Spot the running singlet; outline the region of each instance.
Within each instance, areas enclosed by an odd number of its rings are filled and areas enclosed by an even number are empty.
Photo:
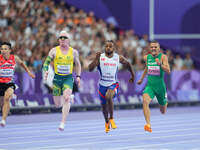
[[[13,82],[14,71],[16,64],[15,60],[15,56],[14,55],[10,55],[9,59],[7,60],[4,59],[2,55],[0,55],[0,83],[8,83]]]
[[[164,72],[160,65],[157,64],[155,60],[156,58],[160,59],[158,60],[161,61],[162,54],[161,52],[158,56],[154,57],[150,54],[147,55],[147,60],[148,76],[148,84],[150,85],[154,85],[158,83],[164,83]]]
[[[119,61],[119,55],[115,53],[114,54],[112,58],[107,58],[109,57],[105,56],[105,53],[102,53],[100,57],[100,63],[98,67],[98,69],[100,73],[101,78],[100,79],[99,84],[103,86],[108,86],[112,85],[112,84],[117,82],[116,79],[116,74],[118,69]]]
[[[74,58],[73,57],[73,48],[71,47],[69,47],[68,53],[65,55],[63,55],[61,50],[59,46],[57,46],[56,49],[56,56],[54,60],[54,65],[55,73],[59,75],[67,75],[72,74],[73,69],[73,65],[74,61],[73,63]]]

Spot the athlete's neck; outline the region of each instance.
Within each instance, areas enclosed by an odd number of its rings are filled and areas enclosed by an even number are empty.
[[[107,57],[112,58],[113,57],[113,53],[105,53],[105,54]]]
[[[60,45],[61,50],[63,51],[67,51],[69,49],[69,45],[64,45],[66,46]]]
[[[8,55],[2,55],[5,60],[8,60],[10,58],[10,54],[6,54]]]
[[[155,55],[151,54],[153,57],[157,57],[160,53],[159,53]]]

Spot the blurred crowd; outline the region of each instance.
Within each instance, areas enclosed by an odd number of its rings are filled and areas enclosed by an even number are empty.
[[[104,44],[105,40],[113,40],[116,42],[117,52],[129,59],[129,60],[133,65],[135,70],[140,70],[144,69],[143,55],[147,53],[149,44],[147,34],[140,37],[136,35],[134,30],[122,30],[111,24],[106,23],[103,19],[96,18],[94,13],[92,12],[87,13],[80,9],[75,8],[66,4],[62,1],[42,0],[35,1],[31,0],[0,0],[0,41],[7,41],[11,42],[14,53],[22,58],[29,67],[36,71],[40,71],[44,60],[46,57],[50,49],[58,44],[58,33],[62,30],[68,31],[70,40],[70,45],[74,48],[78,50],[80,54],[80,58],[83,70],[87,70],[88,65],[95,56],[96,51],[104,51]],[[193,69],[193,62],[188,53],[183,57],[177,54],[172,54],[172,50],[165,49],[162,51],[168,55],[170,65],[172,70]],[[123,65],[119,69],[124,70]]]

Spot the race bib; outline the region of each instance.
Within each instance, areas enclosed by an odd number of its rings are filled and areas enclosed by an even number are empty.
[[[15,74],[14,73],[13,69],[0,69],[0,77],[11,77]]]
[[[58,65],[57,67],[58,73],[63,74],[70,74],[70,65]]]
[[[160,76],[160,66],[148,66],[148,75]]]

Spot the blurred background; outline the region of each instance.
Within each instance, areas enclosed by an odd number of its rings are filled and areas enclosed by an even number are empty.
[[[15,82],[19,87],[15,92],[16,96],[11,100],[11,113],[30,113],[60,111],[55,109],[51,93],[52,82],[44,82],[42,78],[42,65],[50,49],[58,44],[58,33],[62,30],[66,30],[70,36],[70,45],[79,51],[83,71],[82,75],[81,88],[77,89],[75,85],[74,93],[75,97],[71,110],[74,111],[83,111],[100,109],[100,103],[98,95],[98,71],[88,73],[88,64],[94,59],[96,51],[103,51],[104,40],[115,40],[117,47],[117,53],[126,57],[131,63],[136,73],[135,84],[129,84],[128,81],[130,75],[124,67],[120,65],[118,76],[120,87],[119,94],[115,101],[115,109],[126,109],[141,108],[142,104],[141,95],[145,85],[146,81],[141,85],[136,85],[137,80],[139,79],[145,66],[143,56],[148,52],[149,41],[156,40],[160,42],[162,50],[168,57],[171,70],[171,74],[165,76],[168,94],[169,106],[200,105],[200,58],[200,22],[199,18],[200,10],[200,0],[169,0],[165,1],[155,0],[127,0],[125,1],[119,0],[38,0],[34,1],[30,0],[0,0],[0,41],[9,41],[12,45],[13,53],[19,56],[36,75],[36,80],[31,79],[18,65],[16,69]],[[151,107],[158,106],[157,101],[153,100]]]

